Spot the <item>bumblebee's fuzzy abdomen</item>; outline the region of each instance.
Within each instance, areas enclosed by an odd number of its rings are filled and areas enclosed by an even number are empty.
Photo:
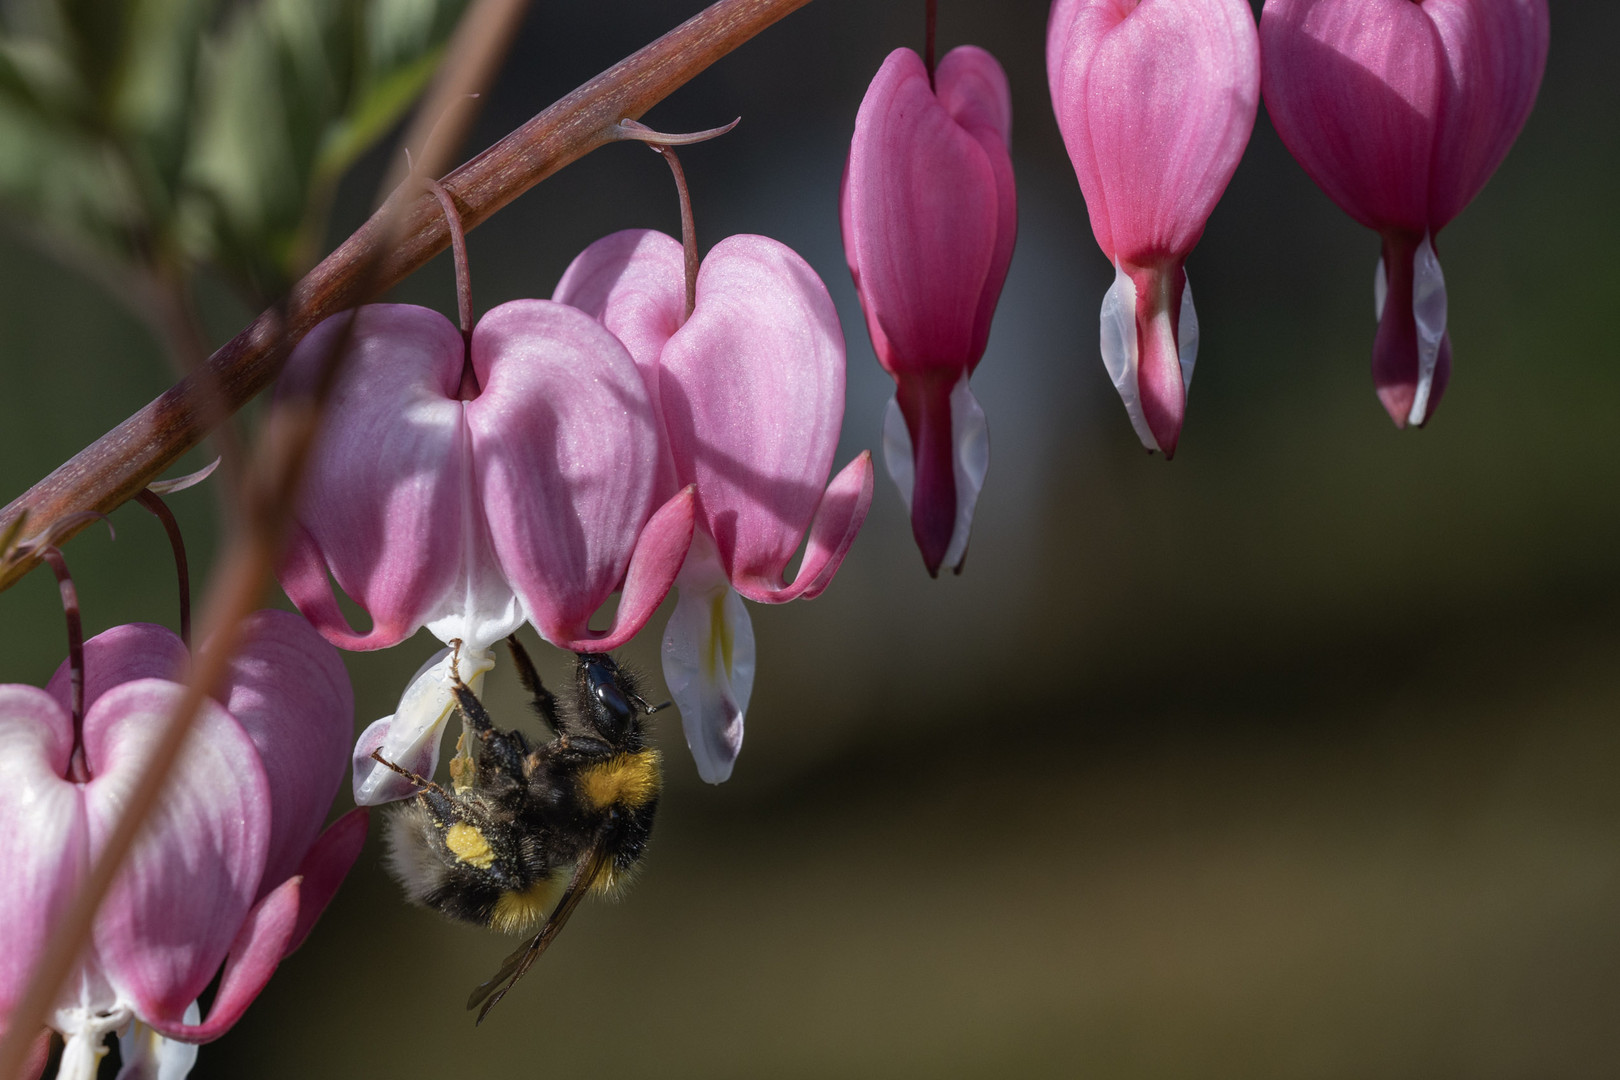
[[[412,902],[434,909],[448,917],[513,932],[533,924],[536,910],[550,894],[553,863],[537,853],[528,838],[490,826],[438,815],[425,797],[418,796],[389,813],[387,865]]]

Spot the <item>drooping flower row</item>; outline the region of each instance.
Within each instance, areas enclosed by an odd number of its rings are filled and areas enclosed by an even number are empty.
[[[291,599],[330,641],[350,650],[386,647],[425,627],[447,645],[459,641],[460,676],[475,688],[494,661],[490,647],[528,621],[552,644],[576,651],[608,651],[639,632],[673,584],[682,594],[665,636],[664,667],[701,774],[714,783],[726,778],[738,751],[754,665],[753,635],[737,594],[768,604],[816,594],[826,587],[865,516],[871,488],[869,456],[862,454],[827,485],[843,411],[844,347],[832,302],[811,268],[785,246],[763,237],[735,236],[716,246],[701,265],[693,314],[686,319],[680,245],[659,233],[610,235],[576,259],[552,300],[515,300],[485,314],[467,344],[447,319],[424,308],[378,304],[328,321],[307,337],[290,358],[281,393],[300,393],[339,342],[347,351],[328,413],[328,425],[309,466],[296,535],[280,576]],[[364,806],[410,795],[411,780],[371,760],[372,752],[420,775],[432,776],[452,701],[449,651],[430,662],[407,689],[396,712],[370,726],[355,750],[355,797]],[[352,630],[331,592],[332,579],[373,619],[369,632]],[[615,590],[621,594],[612,628],[593,631],[589,620]],[[791,583],[784,572],[808,532],[806,553]]]

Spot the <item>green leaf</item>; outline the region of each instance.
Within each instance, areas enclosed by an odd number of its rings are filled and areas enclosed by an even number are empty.
[[[315,253],[332,187],[349,166],[393,127],[430,78],[439,53],[467,0],[261,0],[238,8],[220,36],[205,47],[197,91],[200,106],[187,173],[190,190],[186,235],[199,257],[211,257],[257,290],[280,291]]]

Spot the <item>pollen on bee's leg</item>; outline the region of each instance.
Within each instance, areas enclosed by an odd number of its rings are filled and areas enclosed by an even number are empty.
[[[445,833],[445,843],[450,852],[460,861],[478,869],[488,869],[496,858],[487,840],[478,828],[463,822],[458,822],[450,827]]]

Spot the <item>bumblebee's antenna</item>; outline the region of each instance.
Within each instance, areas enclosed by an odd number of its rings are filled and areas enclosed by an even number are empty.
[[[476,1021],[480,1025],[489,1012],[530,968],[560,932],[608,861],[607,849],[599,837],[588,853],[579,861],[567,887],[546,923],[533,939],[507,957],[495,975],[475,989],[469,997],[467,1007],[470,1011],[482,1005]]]

